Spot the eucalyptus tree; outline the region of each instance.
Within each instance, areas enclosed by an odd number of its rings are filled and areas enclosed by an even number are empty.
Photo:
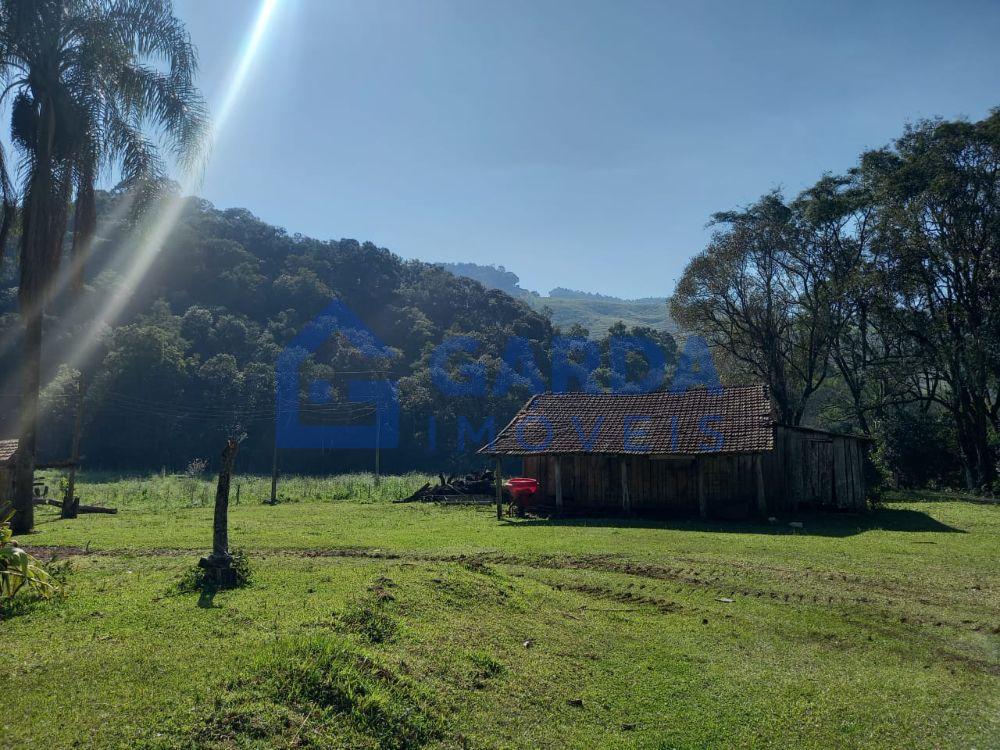
[[[779,192],[771,192],[744,210],[715,214],[714,221],[719,227],[706,250],[690,261],[671,299],[671,314],[685,329],[704,336],[715,351],[738,371],[768,384],[780,421],[795,425],[801,423],[809,397],[821,386],[829,373],[829,350],[835,318],[832,312],[836,303],[825,262],[810,253],[814,249],[796,211],[784,201]]]
[[[873,186],[878,238],[887,259],[888,283],[894,294],[893,317],[899,332],[915,348],[920,364],[915,396],[945,406],[954,421],[969,488],[988,488],[997,480],[997,439],[1000,428],[1000,109],[976,123],[928,121],[909,128],[891,147],[863,155],[862,169]]]
[[[163,149],[188,169],[199,155],[207,121],[204,103],[195,85],[196,54],[184,25],[174,16],[170,0],[0,0],[0,71],[4,86],[0,100],[11,109],[11,140],[20,157],[21,191],[20,285],[19,301],[24,330],[22,392],[19,424],[21,445],[18,457],[14,523],[19,532],[33,526],[32,494],[40,380],[43,315],[61,260],[71,200],[75,195],[72,287],[82,287],[82,266],[95,234],[94,185],[102,171],[133,185],[158,179],[164,172]],[[7,202],[13,196],[4,159],[0,187]]]
[[[886,408],[913,401],[914,374],[919,372],[919,361],[909,340],[900,334],[893,322],[896,294],[888,268],[888,258],[876,232],[877,212],[872,185],[860,169],[856,168],[841,176],[825,175],[814,185],[801,193],[794,203],[807,239],[806,262],[826,274],[831,323],[829,347],[831,361],[850,398],[855,424],[865,435],[871,436],[877,433]]]

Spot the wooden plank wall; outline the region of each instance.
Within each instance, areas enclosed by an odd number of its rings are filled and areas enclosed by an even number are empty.
[[[588,509],[613,510],[621,507],[621,456],[604,456],[573,455],[560,457],[544,456],[524,457],[523,474],[539,480],[544,503],[555,505],[555,460],[562,460],[563,499],[566,506],[584,511]],[[640,456],[625,457],[631,508],[635,512],[694,514],[698,513],[697,482],[697,463],[693,458],[669,459],[652,459]],[[734,514],[747,511],[755,499],[755,479],[752,455],[724,455],[699,457],[703,465],[705,494],[711,508],[728,511]]]
[[[768,513],[791,513],[806,507],[862,511],[867,506],[864,479],[865,446],[859,439],[777,426],[774,450],[762,454],[762,469]],[[698,514],[697,461],[701,462],[704,480],[704,489],[710,512],[724,517],[754,514],[756,507],[756,489],[753,454],[704,455],[697,458],[659,459],[637,456],[626,457],[630,501],[633,512]],[[585,513],[588,509],[608,511],[621,508],[621,456],[599,455],[569,455],[561,457],[564,502],[569,509]],[[528,456],[523,461],[524,475],[539,479],[545,503],[555,505],[554,456]]]
[[[11,466],[0,466],[0,501],[5,500],[13,500],[14,492],[14,468]]]
[[[775,450],[764,455],[763,464],[769,509],[782,512],[791,512],[801,507],[829,508],[847,510],[864,510],[866,506],[866,491],[864,481],[865,446],[863,441],[855,438],[787,427],[776,427]]]

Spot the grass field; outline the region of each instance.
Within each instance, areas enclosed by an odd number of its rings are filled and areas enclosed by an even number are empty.
[[[247,551],[255,573],[250,587],[210,595],[186,591],[181,583],[210,543],[210,484],[178,477],[83,483],[83,501],[118,504],[120,513],[62,521],[49,509],[39,509],[37,532],[19,540],[39,554],[72,560],[65,600],[20,605],[0,625],[4,646],[2,747],[670,748],[735,747],[1000,748],[1000,506],[900,500],[869,516],[802,516],[803,527],[694,522],[496,520],[492,508],[395,505],[386,501],[423,481],[418,476],[395,479],[374,490],[368,477],[286,481],[283,492],[295,501],[265,507],[266,480],[242,480],[241,504],[230,509],[231,542]]]

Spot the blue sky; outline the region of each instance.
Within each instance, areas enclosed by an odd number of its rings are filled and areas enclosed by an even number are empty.
[[[825,172],[846,170],[862,150],[890,142],[907,121],[932,116],[982,118],[1000,99],[1000,2],[591,2],[587,0],[494,1],[280,0],[244,90],[219,137],[199,193],[220,207],[245,207],[269,222],[318,238],[368,239],[409,258],[501,264],[520,275],[524,287],[542,291],[561,286],[630,297],[668,295],[690,256],[704,247],[710,214],[745,204],[776,185],[794,194]],[[201,84],[211,104],[221,100],[232,63],[239,55],[258,9],[251,0],[176,0],[177,13],[187,22],[201,57]]]

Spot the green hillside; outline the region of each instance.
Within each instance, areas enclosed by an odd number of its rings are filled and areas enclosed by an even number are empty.
[[[638,326],[647,326],[672,333],[676,331],[676,325],[669,315],[665,296],[630,300],[605,295],[562,288],[552,289],[547,297],[522,288],[518,276],[502,266],[486,265],[471,263],[440,263],[439,266],[455,275],[472,279],[489,288],[499,289],[523,300],[538,312],[549,312],[552,322],[565,331],[577,323],[585,328],[595,337],[602,337],[615,322],[622,321],[629,327]]]
[[[622,320],[628,326],[646,326],[674,333],[676,326],[669,316],[665,297],[640,300],[626,300],[614,298],[566,297],[545,297],[532,295],[523,299],[538,312],[544,312],[547,307],[551,311],[551,321],[565,331],[576,322],[588,330],[592,336],[602,337],[611,325]]]

